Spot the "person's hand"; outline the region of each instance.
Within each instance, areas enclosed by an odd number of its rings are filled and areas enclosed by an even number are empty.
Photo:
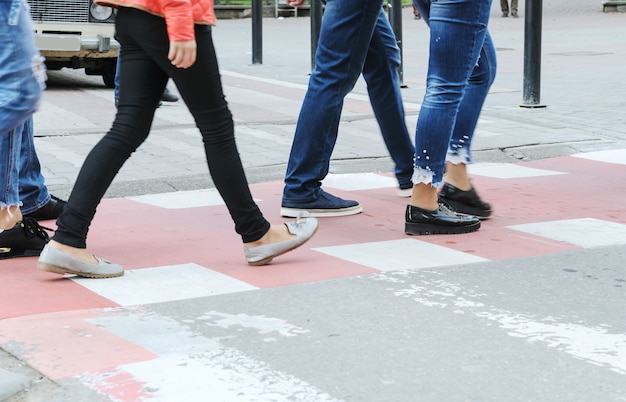
[[[175,67],[180,68],[187,68],[194,64],[196,60],[196,50],[197,46],[195,40],[190,40],[188,41],[170,41],[170,45],[169,49],[168,58]]]
[[[303,5],[305,1],[306,0],[288,0],[287,2],[289,6],[293,7],[297,7]]]

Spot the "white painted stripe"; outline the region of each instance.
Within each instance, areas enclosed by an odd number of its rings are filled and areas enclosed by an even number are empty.
[[[75,113],[69,110],[57,106],[53,103],[46,101],[45,98],[38,112],[33,115],[33,117],[35,132],[43,131],[42,127],[63,127],[64,132],[87,131],[95,129],[101,130],[102,127],[92,122],[84,117],[79,113]]]
[[[300,89],[306,91],[308,87],[307,85],[272,79],[249,75],[226,70],[220,70],[220,73],[225,76],[229,76],[233,77],[246,79],[259,82],[282,86],[284,87]],[[366,102],[370,103],[369,97],[365,95],[351,94],[346,95],[346,99],[352,99]],[[403,102],[405,108],[410,108],[419,109],[422,105],[417,103]]]
[[[45,137],[37,137],[35,140],[37,152],[42,160],[44,155],[52,155],[50,157],[70,164],[77,169],[76,176],[85,159],[86,155],[80,154],[69,148],[57,145],[55,140],[49,140]],[[81,137],[80,135],[75,137]]]
[[[151,145],[162,147],[183,155],[187,156],[193,160],[206,161],[206,157],[204,148],[201,144],[201,134],[197,128],[188,129],[186,128],[176,128],[176,135],[173,135],[169,132],[159,131],[152,132],[145,142]]]
[[[269,128],[273,130],[273,132],[262,130],[258,128],[244,125],[238,125],[236,128],[237,136],[240,138],[246,138],[253,137],[257,139],[262,140],[266,142],[270,141],[275,144],[283,145],[287,147],[291,147],[293,139],[293,132],[286,136],[281,130],[277,130],[274,126]]]
[[[159,207],[167,209],[179,209],[200,207],[226,205],[216,188],[205,189],[186,191],[182,191],[126,197],[128,199],[134,201]],[[252,198],[258,203],[264,200],[257,198]]]
[[[161,356],[154,360],[122,365],[110,371],[84,373],[75,377],[84,384],[104,395],[113,396],[123,394],[126,389],[139,390],[139,400],[164,401],[285,401],[289,400],[308,401],[336,401],[332,397],[309,384],[289,374],[275,370],[263,362],[256,360],[233,348],[224,346],[221,342],[223,336],[208,338],[192,330],[178,321],[143,310],[122,310],[115,313],[88,321]],[[203,316],[189,321],[214,327],[224,327],[224,319],[228,320],[230,326],[240,322],[247,328],[257,329],[258,337],[262,340],[270,334],[275,337],[295,336],[308,331],[286,324],[282,319],[223,314],[210,312]],[[238,331],[223,332],[230,338],[237,336]],[[245,336],[255,338],[254,332],[246,331]]]
[[[77,277],[71,279],[101,296],[113,301],[118,304],[124,306],[140,305],[209,296],[253,290],[258,288],[249,284],[198,265],[190,263],[186,264],[131,270],[127,270],[124,276],[108,280],[100,280],[96,281]]]
[[[84,88],[80,90],[82,91],[96,97],[110,101],[114,106],[114,91],[109,88]]]
[[[424,306],[451,309],[455,314],[473,315],[490,322],[494,322],[511,337],[525,339],[529,342],[540,343],[592,364],[607,367],[619,374],[626,375],[626,334],[617,332],[611,333],[611,326],[603,324],[595,326],[586,326],[581,323],[570,323],[559,317],[538,317],[527,314],[521,314],[484,304],[485,294],[462,289],[460,285],[442,280],[422,280],[408,288],[392,290],[396,296],[409,298]],[[399,278],[387,273],[382,273],[375,276],[375,280],[387,281],[395,284],[400,283]]]
[[[571,156],[581,158],[603,162],[619,164],[626,164],[626,149],[618,149],[616,150],[611,150],[592,152],[575,154]]]
[[[565,172],[555,171],[526,167],[518,164],[502,163],[480,163],[468,165],[468,170],[470,174],[495,178],[506,179],[531,177],[548,176],[566,174]]]
[[[313,250],[352,262],[383,271],[408,270],[428,268],[490,261],[484,258],[426,242],[412,239],[402,239],[387,241],[315,248]]]
[[[217,190],[213,189],[206,189],[187,191],[183,191],[127,197],[129,199],[134,201],[159,207],[167,209],[179,209],[209,206],[224,205],[224,202]]]
[[[328,174],[323,181],[323,186],[349,191],[375,189],[392,187],[398,187],[398,183],[396,179],[391,177],[380,175],[373,173],[356,173],[354,174]]]
[[[613,222],[590,218],[550,221],[508,226],[512,229],[548,238],[573,244],[585,248],[615,245],[626,244],[626,225]]]
[[[269,113],[278,113],[286,115],[284,119],[298,117],[302,101],[293,101],[293,100],[283,96],[261,92],[257,90],[231,86],[226,86],[225,91],[231,99],[235,99],[237,104],[243,104],[262,109],[267,109]]]

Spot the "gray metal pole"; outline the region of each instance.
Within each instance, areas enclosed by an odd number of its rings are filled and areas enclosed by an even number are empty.
[[[403,54],[402,31],[402,0],[389,0],[388,4],[389,12],[389,17],[390,23],[396,37],[397,44],[400,49],[400,65],[398,69],[399,76],[401,85],[404,86],[403,79],[403,59],[402,54]]]
[[[311,0],[310,4],[311,36],[311,70],[315,69],[315,56],[318,44],[321,29],[322,17],[323,12],[322,9],[322,4],[321,0]]]
[[[520,107],[533,108],[541,108],[546,106],[540,104],[540,86],[541,64],[542,6],[542,0],[526,0],[525,5],[525,14],[524,57],[523,99],[523,103]]]
[[[262,64],[262,27],[263,9],[262,0],[252,0],[252,64]]]

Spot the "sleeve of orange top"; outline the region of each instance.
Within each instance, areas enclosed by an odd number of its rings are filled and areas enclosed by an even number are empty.
[[[194,23],[191,0],[158,0],[161,6],[167,27],[168,35],[170,41],[186,41],[195,39]]]

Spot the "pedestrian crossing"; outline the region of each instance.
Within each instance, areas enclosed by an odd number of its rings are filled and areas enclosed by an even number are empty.
[[[397,272],[424,272],[449,267],[488,264],[492,262],[626,244],[626,185],[615,177],[626,177],[626,150],[613,150],[511,164],[472,164],[473,183],[483,198],[493,204],[495,214],[477,232],[463,235],[408,236],[404,235],[404,209],[408,199],[396,197],[396,183],[391,173],[330,174],[323,184],[326,190],[341,197],[356,199],[365,207],[360,215],[321,219],[318,234],[301,248],[263,267],[248,267],[243,257],[242,247],[223,202],[214,189],[156,194],[102,200],[87,241],[94,253],[126,266],[124,277],[100,280],[57,276],[37,270],[35,257],[0,261],[0,345],[55,381],[72,381],[119,401],[138,401],[150,394],[146,389],[162,387],[157,400],[169,401],[167,395],[186,395],[183,385],[193,382],[193,376],[179,388],[167,383],[167,376],[184,376],[184,365],[216,380],[201,386],[237,400],[237,390],[262,400],[280,400],[281,396],[303,393],[305,400],[334,400],[331,396],[316,387],[248,357],[218,341],[194,338],[182,324],[148,310],[149,306],[216,296],[241,294],[292,285],[322,282],[340,278],[385,276],[387,281]],[[278,222],[282,181],[251,184],[252,194],[269,221]],[[212,317],[211,322],[232,322],[267,329],[273,336],[302,336],[298,330],[273,317]],[[540,335],[528,333],[522,316],[516,322],[502,321],[501,310],[495,307],[476,313],[484,319],[498,321],[523,337],[535,339]],[[197,361],[189,350],[176,352],[175,337],[183,337],[205,353]],[[258,373],[264,373],[276,386],[272,397],[259,391],[266,385],[258,383]],[[436,303],[434,294],[419,296],[422,303]],[[623,369],[615,358],[607,360],[618,371]],[[228,377],[226,366],[238,362]],[[461,303],[450,294],[448,302]],[[459,303],[458,309],[470,308]]]

